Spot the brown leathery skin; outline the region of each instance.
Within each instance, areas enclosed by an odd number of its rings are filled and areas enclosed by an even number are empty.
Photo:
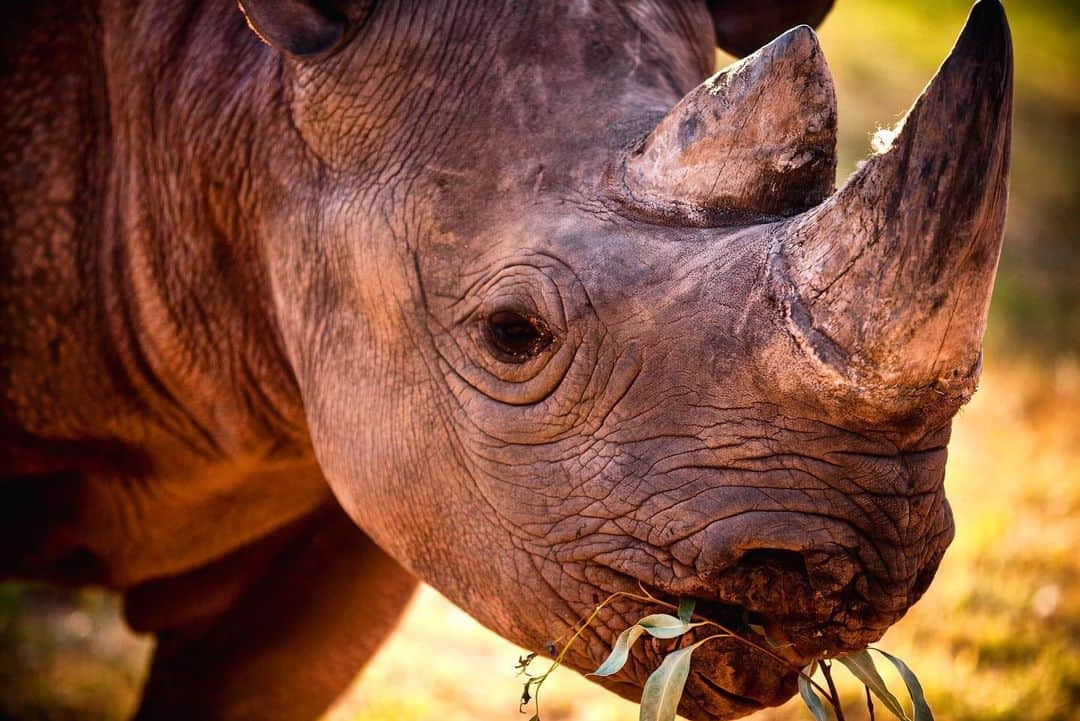
[[[674,107],[713,73],[714,14],[738,3],[652,2],[480,3],[365,2],[294,35],[291,24],[330,4],[243,0],[267,46],[228,0],[73,3],[16,3],[3,10],[0,145],[0,282],[0,575],[106,585],[127,593],[129,620],[162,640],[139,718],[313,719],[378,647],[370,625],[388,632],[419,577],[505,637],[539,651],[609,593],[645,585],[671,597],[689,594],[723,623],[749,612],[791,639],[793,662],[860,647],[880,636],[926,589],[953,533],[942,483],[950,418],[966,395],[927,391],[922,375],[894,394],[859,362],[882,358],[865,323],[845,334],[843,320],[879,322],[897,339],[904,322],[868,312],[819,288],[831,244],[849,249],[841,199],[869,190],[860,178],[813,208],[831,186],[832,91],[811,31],[801,28],[774,61],[811,60],[817,124],[804,140],[788,131],[785,152],[814,162],[728,166],[719,147],[654,167],[693,167],[703,183],[737,177],[740,188],[678,193],[691,205],[739,197],[739,217],[704,206],[659,214],[612,190],[611,178]],[[990,159],[974,165],[943,151],[942,162],[986,181],[941,189],[963,210],[942,217],[963,227],[933,235],[949,272],[908,276],[911,291],[957,300],[957,356],[977,355],[1000,236],[1000,208],[1007,167],[1008,126],[994,136],[973,125],[967,135]],[[693,719],[736,717],[791,696],[795,676],[729,641],[698,652],[681,711]],[[961,44],[956,64],[1008,74],[1009,53],[999,5],[982,0],[968,27],[1006,42],[979,53]],[[618,602],[567,656],[570,667],[592,670],[640,605]],[[543,339],[516,356],[497,349],[492,321],[502,312],[539,324]],[[665,646],[643,644],[624,673],[602,683],[633,699]],[[984,215],[978,264],[949,244]],[[986,127],[1008,113],[1008,86],[999,83],[1000,112],[971,115]],[[913,188],[910,218],[939,197]],[[914,260],[929,246],[915,233],[900,243]],[[962,277],[961,295],[919,283]],[[784,189],[785,203],[746,197],[769,187]],[[986,103],[990,84],[968,88],[971,103]],[[721,101],[751,102],[752,86]],[[769,112],[730,115],[767,124]]]

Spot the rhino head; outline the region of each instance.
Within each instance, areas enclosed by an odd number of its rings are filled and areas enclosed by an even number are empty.
[[[863,647],[881,636],[926,590],[954,531],[942,483],[951,419],[975,388],[1006,203],[1011,103],[1011,47],[1003,10],[996,0],[978,2],[954,50],[882,150],[834,191],[836,111],[832,80],[812,29],[799,25],[712,77],[715,40],[741,53],[801,20],[818,21],[829,3],[750,11],[734,3],[611,3],[319,3],[242,0],[252,27],[284,54],[294,130],[304,141],[303,153],[282,152],[280,194],[264,230],[279,319],[321,467],[345,510],[391,555],[486,625],[519,644],[540,651],[610,593],[642,587],[668,598],[694,597],[702,614],[730,626],[753,622],[790,641],[784,652],[794,664]],[[730,718],[785,701],[796,689],[792,670],[721,639],[697,654],[681,709],[690,718]],[[566,657],[578,671],[594,670],[618,633],[644,610],[629,603],[611,605]],[[646,644],[607,685],[633,699],[660,656]]]

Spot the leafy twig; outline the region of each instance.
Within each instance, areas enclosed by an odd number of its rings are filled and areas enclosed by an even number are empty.
[[[798,674],[800,694],[815,718],[824,721],[828,717],[815,691],[823,696],[833,708],[837,721],[845,721],[838,692],[831,673],[832,662],[822,659],[801,670],[773,651],[719,623],[694,613],[694,599],[681,598],[677,605],[656,597],[639,583],[640,594],[624,591],[613,593],[573,626],[572,630],[547,646],[548,654],[554,657],[551,665],[541,674],[529,675],[528,666],[538,656],[535,652],[518,658],[517,671],[526,677],[521,700],[521,712],[532,701],[536,706],[536,712],[530,721],[539,721],[539,692],[544,681],[562,664],[569,649],[592,623],[603,609],[617,599],[629,599],[675,611],[677,615],[653,613],[645,616],[620,634],[608,657],[592,675],[607,676],[618,672],[628,660],[631,648],[638,638],[645,634],[661,639],[675,639],[698,627],[711,627],[719,631],[683,648],[672,651],[646,681],[642,696],[641,719],[673,721],[689,671],[691,653],[705,643],[720,638],[730,638],[757,651]],[[885,702],[886,708],[903,721],[934,721],[917,679],[901,660],[878,649],[873,649],[887,658],[897,668],[907,687],[914,706],[914,720],[910,718],[894,695],[886,687],[866,649],[854,653],[835,657],[864,684],[870,721],[875,721],[871,691]],[[815,666],[820,669],[828,688],[824,688],[812,678]],[[560,649],[555,646],[568,636]]]
[[[704,623],[728,634],[734,640],[750,647],[764,654],[788,669],[795,671],[822,694],[831,699],[829,692],[823,688],[802,670],[771,650],[759,644],[736,633],[730,628],[694,613],[694,617],[702,619]],[[647,595],[643,598],[631,595],[631,597],[649,601],[670,608],[676,608],[675,605],[657,598],[639,585],[642,591]]]

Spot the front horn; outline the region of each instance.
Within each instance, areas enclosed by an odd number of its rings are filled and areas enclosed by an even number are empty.
[[[934,396],[962,404],[974,390],[980,364],[981,346],[1003,234],[1009,165],[1012,92],[1012,51],[1007,19],[999,0],[983,0],[975,5],[953,51],[892,136],[891,145],[856,172],[845,186],[822,205],[794,220],[783,230],[773,260],[774,278],[788,291],[783,303],[796,334],[825,369],[897,410]]]

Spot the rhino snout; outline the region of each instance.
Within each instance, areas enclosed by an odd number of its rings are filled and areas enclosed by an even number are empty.
[[[791,543],[792,533],[772,540],[765,538],[740,548],[738,558],[722,567],[703,572],[695,581],[692,595],[699,599],[698,612],[716,622],[733,621],[745,631],[752,625],[764,628],[771,643],[784,647],[784,655],[801,665],[816,659],[859,650],[879,639],[929,587],[953,531],[951,515],[943,502],[933,519],[927,519],[922,531],[925,542],[898,549],[878,539],[862,538],[860,542],[838,542],[807,531],[801,543]],[[821,528],[820,518],[809,521]]]

